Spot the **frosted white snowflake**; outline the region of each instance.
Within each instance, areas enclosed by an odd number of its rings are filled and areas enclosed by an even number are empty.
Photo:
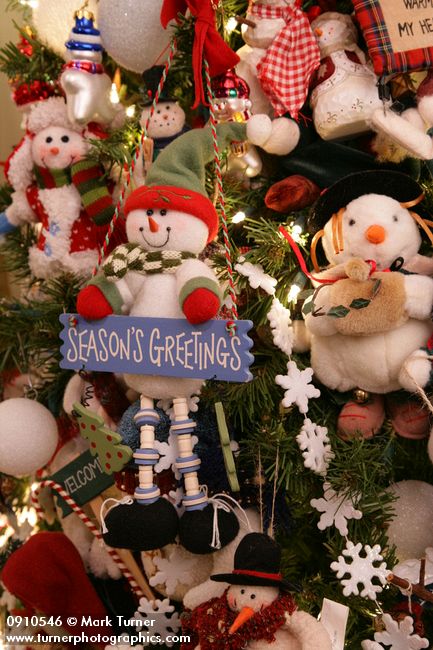
[[[402,621],[395,621],[390,614],[384,614],[382,618],[385,627],[385,631],[374,633],[374,639],[386,646],[390,646],[390,650],[419,650],[429,647],[429,642],[427,638],[422,638],[418,635],[413,633],[413,619],[409,616],[405,617]]]
[[[173,399],[162,399],[157,402],[157,407],[162,409],[171,419],[174,415],[173,406]],[[198,404],[200,400],[199,395],[194,395],[187,398],[188,411],[193,412],[198,412]]]
[[[372,600],[376,600],[376,594],[381,592],[383,587],[386,583],[386,577],[389,572],[381,554],[381,548],[378,544],[371,547],[368,544],[363,547],[361,543],[355,545],[349,539],[346,543],[346,547],[338,558],[338,561],[331,562],[331,569],[335,571],[343,586],[343,593],[346,597],[352,594],[370,598]],[[366,557],[361,557],[360,553],[362,548]],[[379,580],[380,585],[373,583],[373,579]],[[363,589],[359,592],[359,584],[363,585]],[[344,578],[345,574],[349,576]],[[374,564],[381,563],[377,566]]]
[[[321,475],[325,475],[330,462],[334,456],[328,436],[328,429],[313,423],[310,419],[306,418],[300,432],[296,438],[304,459],[304,466]]]
[[[293,360],[287,363],[287,375],[277,375],[275,380],[278,385],[282,386],[285,390],[285,395],[282,401],[283,406],[287,408],[296,403],[301,413],[307,413],[308,409],[308,401],[312,398],[316,398],[320,396],[320,391],[311,384],[313,373],[313,368],[307,368],[301,371]]]
[[[158,570],[156,574],[149,579],[150,586],[165,585],[167,595],[170,596],[174,595],[178,584],[188,584],[190,576],[196,565],[196,558],[187,553],[182,547],[175,546],[171,551],[167,557],[154,557],[154,563]]]
[[[183,512],[182,503],[185,492],[181,486],[176,488],[176,490],[170,490],[168,494],[162,496],[168,498],[179,511],[179,517]]]
[[[333,489],[329,483],[324,482],[323,488],[324,490],[324,497],[319,499],[313,499],[309,502],[317,511],[323,513],[317,525],[320,530],[324,530],[333,525],[337,528],[342,536],[346,536],[348,532],[347,520],[352,519],[358,519],[362,518],[363,513],[355,508],[358,498],[354,502],[344,494],[338,493]]]
[[[275,345],[288,356],[292,354],[294,334],[290,315],[290,311],[276,298],[274,298],[270,309],[267,315],[273,335],[273,341]]]
[[[158,473],[171,468],[177,480],[181,479],[181,475],[176,468],[176,458],[178,455],[178,450],[177,435],[171,432],[170,433],[167,442],[154,441],[155,447],[160,455],[158,462],[155,466],[155,472]],[[192,436],[192,447],[194,448],[198,441],[198,436]]]
[[[250,286],[255,289],[260,288],[267,292],[270,296],[275,293],[275,287],[277,283],[277,280],[268,274],[265,273],[263,267],[259,264],[253,264],[249,262],[243,262],[241,263],[237,263],[234,268],[240,274],[248,278]]]
[[[181,626],[179,615],[175,611],[175,607],[171,605],[169,599],[150,601],[144,597],[140,599],[138,608],[131,620],[153,621],[151,629],[144,625],[135,629],[145,631],[151,630],[152,634],[161,638],[168,647],[173,647],[174,641],[167,640],[167,636],[176,635]]]

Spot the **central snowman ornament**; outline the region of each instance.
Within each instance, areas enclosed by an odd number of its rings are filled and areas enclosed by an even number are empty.
[[[341,437],[348,437],[359,431],[369,438],[381,425],[385,415],[383,395],[403,388],[411,393],[427,386],[431,376],[430,351],[426,348],[433,331],[431,316],[433,297],[433,260],[418,254],[421,242],[418,224],[428,230],[422,218],[414,212],[423,197],[422,189],[415,180],[399,172],[373,171],[353,174],[337,182],[320,197],[310,218],[310,225],[316,234],[312,244],[313,258],[320,238],[326,257],[331,266],[314,276],[320,288],[304,307],[306,327],[311,336],[311,363],[317,378],[329,388],[343,392],[358,389],[355,394],[371,398],[364,404],[348,402],[340,415],[338,429]],[[409,430],[404,423],[406,405],[393,403],[391,417],[397,431],[406,437],[422,437],[428,433],[427,414],[413,413],[418,429]]]
[[[183,319],[194,325],[205,323],[216,316],[221,304],[221,291],[214,271],[197,257],[218,232],[218,215],[205,190],[205,168],[214,156],[212,133],[209,128],[192,130],[181,136],[163,150],[150,168],[145,185],[132,192],[125,204],[127,243],[116,248],[106,260],[100,272],[78,296],[77,307],[79,314],[89,320],[101,319],[111,314],[167,319]],[[141,409],[134,418],[140,431],[141,448],[136,450],[134,457],[139,468],[139,481],[133,504],[122,503],[109,510],[105,519],[105,540],[110,546],[143,550],[156,549],[173,542],[178,533],[183,546],[195,554],[212,552],[232,541],[240,528],[237,518],[228,508],[208,499],[205,488],[199,485],[197,474],[201,460],[193,453],[191,436],[196,423],[188,417],[188,398],[200,391],[203,379],[167,376],[162,364],[161,375],[126,373],[126,384],[141,394]],[[155,399],[173,400],[172,432],[177,435],[179,456],[176,460],[177,469],[183,475],[186,494],[183,500],[185,511],[179,522],[177,512],[170,502],[161,497],[159,488],[153,483],[153,467],[158,461],[158,454],[154,446],[154,428],[159,418],[153,404]],[[281,153],[286,153],[292,146],[293,124],[284,118],[273,122],[266,116],[256,116],[246,124],[231,123],[217,126],[218,143],[221,150],[232,142],[250,139],[266,149],[267,141],[272,146],[275,128],[282,137]]]

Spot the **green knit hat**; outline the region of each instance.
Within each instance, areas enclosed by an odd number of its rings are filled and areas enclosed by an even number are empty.
[[[179,137],[164,149],[152,165],[146,179],[146,184],[133,191],[125,203],[124,212],[126,216],[133,210],[142,209],[168,209],[181,211],[193,215],[205,223],[209,229],[208,243],[214,239],[218,230],[218,216],[214,206],[206,194],[205,183],[206,165],[215,158],[211,127],[204,128],[191,130]],[[217,125],[218,147],[221,152],[233,141],[242,141],[246,139],[246,124],[233,122]]]

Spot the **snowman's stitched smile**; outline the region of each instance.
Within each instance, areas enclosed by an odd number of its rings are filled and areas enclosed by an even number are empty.
[[[139,229],[141,233],[141,235],[145,243],[149,246],[151,246],[157,248],[162,248],[168,243],[170,236],[171,227],[168,226],[166,229],[167,235],[166,239],[163,243],[159,245],[155,243],[151,242],[150,242],[144,237],[143,232],[142,233],[143,229],[141,226]]]

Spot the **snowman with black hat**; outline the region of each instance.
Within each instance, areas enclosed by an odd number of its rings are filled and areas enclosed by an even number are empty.
[[[211,580],[228,583],[229,587],[223,595],[199,606],[186,620],[184,630],[192,634],[192,643],[199,641],[194,650],[209,650],[217,648],[259,650],[270,648],[274,650],[331,650],[332,646],[328,633],[323,625],[307,612],[298,611],[294,600],[289,592],[298,588],[285,580],[280,572],[281,550],[278,544],[268,535],[261,533],[250,533],[245,536],[239,544],[234,557],[234,568],[231,573],[212,575]]]
[[[420,226],[433,242],[433,237],[421,212],[422,188],[416,181],[402,173],[382,170],[362,172],[349,175],[337,182],[321,195],[309,217],[309,227],[314,236],[311,246],[312,261],[319,272],[315,248],[320,239],[329,267],[314,275],[315,286],[321,286],[304,306],[305,322],[311,337],[311,363],[317,379],[330,388],[342,392],[354,390],[355,399],[344,406],[338,421],[338,431],[341,437],[347,438],[360,433],[367,437],[374,435],[383,423],[385,415],[384,395],[403,389],[412,393],[424,388],[431,380],[431,352],[429,340],[433,332],[431,318],[433,292],[433,259],[418,254],[421,243]],[[429,434],[428,414],[418,403],[400,397],[386,400],[386,406],[396,432],[407,438],[422,438]]]

